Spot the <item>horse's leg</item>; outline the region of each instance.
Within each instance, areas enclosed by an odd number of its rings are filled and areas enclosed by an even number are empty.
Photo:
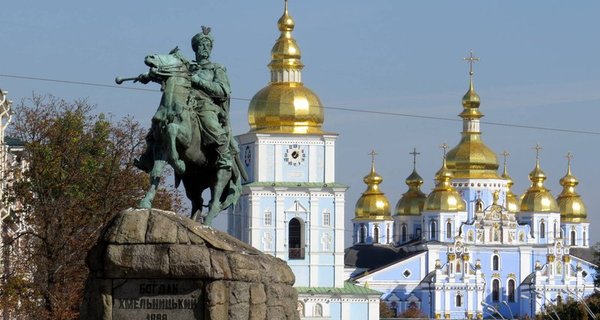
[[[179,159],[179,155],[176,146],[176,141],[177,135],[179,131],[179,125],[174,123],[170,123],[167,127],[168,139],[167,143],[169,150],[169,162],[177,174],[184,174],[186,167],[184,160]]]
[[[220,200],[223,194],[223,192],[227,186],[231,177],[231,170],[219,169],[217,173],[217,177],[215,185],[211,189],[211,199],[209,205],[209,210],[207,216],[205,217],[204,224],[210,226],[213,220],[222,210],[221,202]]]
[[[190,218],[195,221],[197,221],[198,217],[201,217],[202,208],[203,204],[202,194],[202,190],[198,182],[198,177],[188,175],[188,176],[184,177],[183,180],[187,198],[191,201],[191,213]]]
[[[140,202],[138,206],[139,208],[143,208],[148,209],[152,208],[152,202],[156,194],[157,189],[159,185],[162,173],[166,165],[166,161],[162,160],[155,160],[154,165],[150,174],[150,187],[145,196]]]

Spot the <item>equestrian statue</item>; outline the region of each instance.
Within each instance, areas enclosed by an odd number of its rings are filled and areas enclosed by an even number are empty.
[[[166,165],[169,164],[174,170],[176,188],[182,181],[187,195],[191,202],[192,211],[191,218],[195,220],[201,220],[203,224],[210,225],[212,221],[220,212],[237,203],[241,192],[242,179],[247,180],[247,176],[239,158],[238,146],[232,135],[229,120],[230,86],[225,67],[209,60],[214,41],[209,28],[203,26],[202,31],[192,38],[191,43],[196,59],[190,62],[183,56],[177,47],[168,54],[161,54],[150,55],[145,58],[145,64],[149,67],[149,71],[133,78],[116,78],[117,85],[129,80],[142,83],[156,82],[161,85],[162,96],[159,106],[152,119],[150,130],[146,137],[146,150],[135,162],[136,167],[150,174],[150,187],[145,196],[139,203],[139,208],[150,208]],[[211,197],[206,215],[201,212],[205,204],[201,193],[210,187]]]

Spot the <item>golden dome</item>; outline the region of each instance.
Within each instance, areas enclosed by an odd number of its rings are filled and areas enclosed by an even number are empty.
[[[512,192],[512,187],[514,183],[512,179],[508,174],[507,172],[506,157],[504,161],[504,165],[503,174],[500,176],[507,181],[507,185],[508,189],[506,193],[506,201],[505,205],[506,209],[510,212],[515,213],[519,211],[519,202],[516,195]],[[505,156],[508,155],[507,151],[506,153],[505,151]]]
[[[587,222],[587,212],[586,207],[580,196],[575,190],[575,188],[579,183],[578,179],[572,175],[571,170],[570,161],[571,155],[566,156],[569,158],[567,174],[560,179],[560,183],[563,188],[562,192],[558,196],[557,201],[561,216],[561,222]]]
[[[460,195],[451,185],[450,181],[453,177],[452,172],[447,167],[445,158],[444,158],[442,167],[436,174],[436,186],[430,194],[426,198],[424,206],[424,210],[429,211],[436,211],[453,212],[464,211],[466,206]]]
[[[530,188],[521,196],[520,211],[523,212],[558,212],[558,207],[555,199],[548,189],[545,188],[543,184],[546,179],[546,175],[541,169],[539,165],[539,157],[536,161],[536,166],[529,175],[529,178],[532,183]]]
[[[484,115],[479,111],[480,99],[479,95],[475,92],[473,82],[473,72],[471,66],[469,91],[462,98],[463,111],[459,115],[463,120],[463,130],[461,140],[458,145],[449,151],[447,155],[447,166],[453,173],[455,178],[498,178],[497,170],[499,166],[495,153],[482,142],[481,137],[481,133],[479,129],[479,120]],[[471,54],[471,62],[475,59]]]
[[[278,23],[278,27],[281,33],[271,51],[272,60],[269,65],[271,72],[271,82],[257,93],[251,100],[248,113],[248,120],[252,131],[258,132],[303,134],[322,133],[321,128],[324,118],[323,108],[319,97],[302,83],[301,78],[302,63],[300,49],[292,35],[295,24],[288,12],[286,0],[284,12]]]
[[[423,184],[423,180],[420,175],[416,171],[414,168],[413,171],[407,178],[405,182],[409,188],[407,192],[403,194],[401,198],[398,202],[395,208],[395,213],[398,215],[420,215],[423,210],[426,197],[428,196],[420,190],[420,186]]]
[[[376,220],[386,220],[391,219],[391,216],[389,202],[384,193],[380,191],[379,184],[382,184],[383,178],[375,172],[374,158],[373,159],[370,173],[364,177],[363,182],[368,185],[366,190],[357,201],[355,209],[355,219]],[[374,157],[375,153],[373,151],[372,156]]]

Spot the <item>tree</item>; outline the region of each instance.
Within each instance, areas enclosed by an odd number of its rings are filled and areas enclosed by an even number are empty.
[[[96,241],[101,228],[113,215],[126,208],[134,207],[149,185],[147,175],[133,166],[133,159],[139,155],[144,144],[145,130],[129,117],[114,123],[103,115],[93,115],[93,107],[85,100],[70,102],[50,96],[34,96],[30,99],[22,101],[16,108],[10,135],[25,142],[24,157],[30,167],[22,173],[22,179],[13,184],[12,195],[22,208],[18,216],[27,227],[24,232],[15,235],[10,243],[22,262],[19,266],[13,266],[7,275],[2,288],[2,300],[4,310],[11,310],[11,315],[19,319],[73,319],[77,317],[84,283],[88,272],[84,262],[87,252]],[[181,204],[181,199],[175,191],[163,188],[154,203],[156,208],[173,209]]]
[[[391,309],[385,301],[381,300],[380,301],[379,309],[380,313],[380,318],[384,319],[387,318],[392,318],[396,316],[395,310]]]

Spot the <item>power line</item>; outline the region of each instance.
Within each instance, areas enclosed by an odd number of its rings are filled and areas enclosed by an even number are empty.
[[[160,90],[113,85],[102,84],[87,82],[64,80],[27,76],[0,74],[0,77],[28,80],[52,82],[79,85],[98,87],[141,91],[154,92],[160,92]],[[321,108],[326,109],[351,112],[373,114],[391,116],[396,116],[412,118],[433,120],[458,122],[462,121],[461,119],[412,114],[396,112],[369,110],[338,106],[339,107],[331,106],[320,106]],[[536,130],[593,135],[600,135],[600,132],[593,131],[558,128],[538,126],[495,122],[480,121],[483,124],[497,126]],[[250,101],[253,99],[245,98],[231,97],[231,100],[244,101]]]

